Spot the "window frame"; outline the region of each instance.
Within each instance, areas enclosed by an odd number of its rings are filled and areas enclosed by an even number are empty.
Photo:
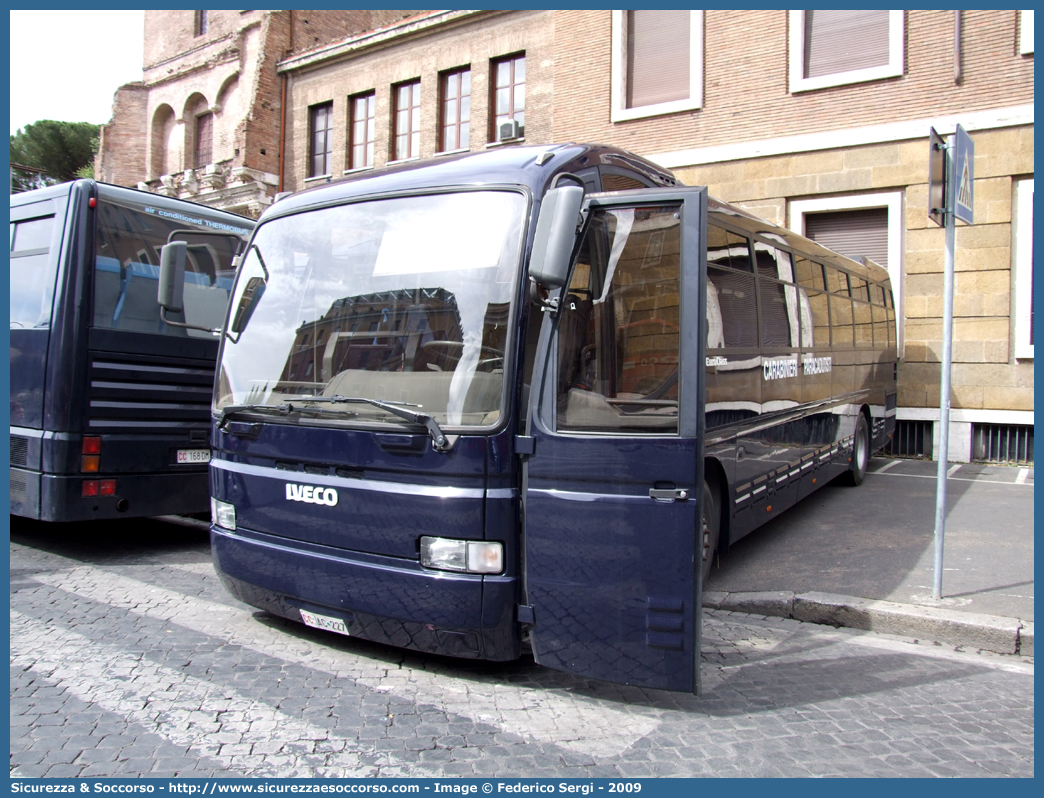
[[[421,78],[416,78],[392,84],[392,93],[391,158],[389,163],[420,159],[421,142],[420,129],[421,101]],[[399,124],[399,113],[406,109],[407,118],[410,128],[405,134],[406,142],[406,155],[400,155],[397,148],[397,141],[400,135]],[[400,108],[399,91],[405,88],[409,88],[409,106],[405,109]],[[418,126],[415,134],[412,128],[414,113],[416,113]],[[416,147],[414,147],[414,139],[416,135]]]
[[[703,104],[704,41],[703,30],[703,10],[690,10],[690,79],[689,98],[646,106],[631,108],[626,107],[627,88],[626,84],[627,68],[627,22],[624,10],[613,10],[612,15],[611,69],[611,119],[613,123],[668,114],[701,109]]]
[[[489,99],[489,117],[491,128],[489,138],[489,143],[498,144],[504,140],[500,139],[498,118],[505,116],[512,121],[518,113],[525,115],[526,102],[519,108],[514,107],[514,87],[518,85],[527,86],[528,82],[528,68],[525,77],[521,83],[515,82],[515,64],[519,59],[526,61],[526,52],[522,50],[508,55],[496,57],[490,60]],[[496,109],[496,96],[498,88],[504,88],[497,85],[497,76],[498,66],[503,63],[511,64],[511,81],[508,85],[511,101],[510,111],[506,114],[498,115]],[[521,135],[517,138],[507,140],[513,143],[525,141],[525,123],[523,121]]]
[[[471,68],[469,64],[461,67],[443,71],[439,73],[439,98],[436,150],[436,154],[468,150],[470,146],[471,118],[470,108],[471,88]],[[449,79],[457,79],[456,96],[457,109],[455,121],[448,124],[446,119],[447,87]],[[444,148],[444,131],[451,126],[455,131],[457,147]],[[468,120],[461,120],[461,100],[466,96],[469,101]],[[468,139],[461,144],[461,126],[466,121],[468,125]],[[462,91],[464,73],[468,74],[468,91],[466,95]]]
[[[1012,211],[1012,294],[1013,298],[1011,310],[1014,341],[1014,360],[1032,360],[1034,356],[1034,344],[1030,342],[1033,318],[1034,258],[1033,224],[1034,214],[1034,181],[1032,177],[1014,181]]]
[[[905,12],[901,10],[889,10],[889,59],[886,65],[853,70],[808,78],[804,78],[805,62],[805,11],[790,10],[789,15],[789,90],[791,94],[831,87],[879,80],[904,75],[905,47]]]
[[[903,192],[883,192],[872,194],[843,196],[805,200],[793,200],[789,202],[789,229],[805,237],[805,216],[813,213],[855,210],[887,209],[887,233],[888,269],[897,322],[898,349],[901,357],[904,338],[904,316],[902,312],[903,284],[902,258],[903,254]]]
[[[209,30],[208,10],[196,10],[194,13],[194,37],[202,36],[207,34]]]
[[[193,135],[193,168],[202,169],[214,162],[214,141],[215,115],[213,111],[207,110],[195,117]],[[205,153],[207,157],[203,159],[204,152],[201,146],[203,132],[200,128],[205,125],[209,125],[209,139]],[[207,121],[201,125],[202,119]]]
[[[347,168],[343,171],[348,172],[373,168],[375,164],[376,150],[376,90],[371,90],[357,93],[348,97],[347,159]],[[360,143],[355,138],[355,126],[359,120],[356,116],[356,105],[358,101],[365,101],[367,116],[363,119],[366,138],[362,142],[364,163],[359,164],[355,163],[354,150]]]
[[[308,111],[308,150],[307,179],[316,179],[330,176],[332,172],[333,136],[333,100],[309,106]],[[315,171],[315,163],[318,153],[316,147],[316,135],[319,131],[317,124],[320,111],[326,113],[325,141],[325,150],[323,154],[325,170],[321,172]]]

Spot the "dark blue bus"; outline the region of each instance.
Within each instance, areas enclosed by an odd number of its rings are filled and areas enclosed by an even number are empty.
[[[860,483],[872,451],[886,443],[895,423],[895,320],[887,271],[871,263],[858,263],[678,182],[657,166],[622,150],[592,145],[505,148],[394,166],[291,196],[273,205],[258,223],[233,289],[219,361],[213,408],[212,547],[217,572],[233,595],[270,613],[343,634],[431,653],[494,660],[516,659],[527,640],[538,663],[608,681],[687,691],[697,690],[701,584],[715,554],[834,477]]]
[[[10,371],[10,514],[49,522],[149,515],[206,513],[208,508],[209,410],[218,340],[234,272],[232,259],[253,228],[254,221],[185,201],[83,180],[10,196]],[[170,240],[180,240],[187,248],[182,313],[163,316],[157,302],[159,251]]]

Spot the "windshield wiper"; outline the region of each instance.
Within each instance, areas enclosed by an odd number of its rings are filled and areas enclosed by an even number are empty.
[[[245,411],[254,411],[285,414],[288,412],[283,405],[274,405],[263,403],[246,403],[248,404],[228,405],[220,409],[218,416],[218,421],[219,425],[228,417],[234,414]]]
[[[405,403],[392,403],[364,397],[347,397],[339,395],[331,396],[304,396],[296,397],[278,406],[282,412],[293,412],[293,402],[344,404],[367,404],[378,408],[406,420],[423,425],[427,430],[432,440],[434,450],[442,452],[449,451],[452,447],[453,443],[444,433],[431,415],[406,408]]]

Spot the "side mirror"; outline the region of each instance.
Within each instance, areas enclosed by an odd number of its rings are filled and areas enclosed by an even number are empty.
[[[584,188],[573,185],[565,185],[549,190],[542,201],[538,216],[528,274],[537,285],[549,290],[562,287],[566,282],[570,265],[570,256],[575,243],[578,220],[584,197]]]
[[[165,310],[175,313],[181,313],[184,308],[184,280],[186,256],[188,245],[185,241],[175,241],[162,246],[161,252],[157,299],[159,305]]]
[[[255,276],[249,278],[241,296],[239,303],[231,323],[230,332],[235,333],[241,333],[247,325],[254,310],[263,296],[267,284],[263,278]]]

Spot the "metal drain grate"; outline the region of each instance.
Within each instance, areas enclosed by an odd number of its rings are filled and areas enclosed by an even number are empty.
[[[1011,464],[1033,464],[1033,426],[1010,424],[973,424],[972,456],[974,461],[981,462]]]
[[[886,456],[909,458],[931,459],[933,443],[933,421],[897,420],[894,434],[890,442],[882,451]]]

